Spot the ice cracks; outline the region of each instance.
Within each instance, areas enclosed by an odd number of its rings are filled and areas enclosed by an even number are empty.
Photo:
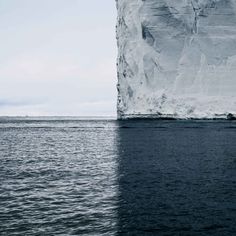
[[[181,0],[177,1],[167,0],[117,0],[118,17],[117,24],[118,59],[117,63],[118,73],[118,100],[117,109],[119,118],[160,118],[201,119],[230,118],[236,113],[236,2],[232,0]]]

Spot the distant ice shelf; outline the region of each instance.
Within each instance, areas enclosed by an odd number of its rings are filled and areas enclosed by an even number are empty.
[[[118,117],[122,119],[129,118],[158,118],[203,119],[228,118],[236,113],[236,0],[180,0],[176,1],[170,0],[117,0],[118,17],[117,24],[118,58]]]

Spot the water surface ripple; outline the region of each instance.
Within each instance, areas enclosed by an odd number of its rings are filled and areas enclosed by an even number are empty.
[[[236,235],[236,123],[227,121],[121,121],[96,119],[62,118],[0,118],[0,235],[182,235]]]

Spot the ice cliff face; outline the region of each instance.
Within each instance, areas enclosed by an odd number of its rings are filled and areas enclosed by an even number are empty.
[[[117,29],[118,51],[118,118],[140,117],[154,117],[169,116],[179,118],[206,118],[223,117],[229,113],[236,114],[236,0],[117,0],[118,18]]]

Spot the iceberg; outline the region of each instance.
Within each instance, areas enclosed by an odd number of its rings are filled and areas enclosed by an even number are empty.
[[[117,33],[118,55],[117,64],[118,82],[117,86],[118,92],[117,112],[120,119],[133,118],[155,118],[204,119],[227,118],[228,114],[236,115],[236,0],[180,0],[176,1],[170,0],[116,0],[118,14],[117,25]]]

